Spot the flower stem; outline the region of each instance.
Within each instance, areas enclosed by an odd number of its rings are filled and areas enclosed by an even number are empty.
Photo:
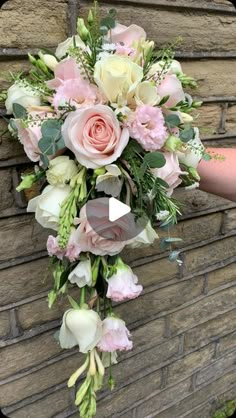
[[[85,286],[81,288],[80,293],[80,306],[82,309],[83,304],[84,305],[86,301],[86,288]]]

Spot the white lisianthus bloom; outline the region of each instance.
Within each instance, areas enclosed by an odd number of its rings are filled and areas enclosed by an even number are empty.
[[[42,194],[30,200],[27,208],[27,212],[35,212],[35,217],[38,223],[40,224],[45,228],[50,228],[56,230],[58,229],[58,225],[61,205],[68,196],[71,190],[70,186],[66,185],[62,188],[63,187],[56,187],[49,185],[43,190]]]
[[[44,54],[40,51],[38,55],[39,55],[40,58],[44,63],[50,70],[54,71],[57,66],[59,62],[58,61],[53,55],[49,54]]]
[[[173,60],[169,66],[168,65],[164,71],[166,75],[166,73],[171,74],[176,74],[183,73],[182,68],[180,64],[177,60]],[[149,78],[150,77],[155,76],[155,74],[160,73],[162,72],[165,66],[165,61],[158,61],[152,65],[148,73]]]
[[[127,57],[120,56],[116,55],[110,55],[98,61],[95,65],[94,76],[94,80],[105,96],[111,103],[115,103],[120,94],[125,98],[133,92],[138,84],[140,83],[143,77],[143,68],[133,62]]]
[[[100,340],[102,336],[102,322],[99,316],[96,312],[91,309],[81,309],[70,309],[65,312],[59,334],[59,341],[62,348],[71,348],[77,345],[79,346],[79,352],[86,353],[94,348]]]
[[[68,278],[71,283],[76,285],[81,288],[87,285],[90,286],[92,285],[92,273],[91,262],[89,258],[88,260],[86,260],[80,261],[78,265],[73,270],[69,275]]]
[[[135,99],[136,105],[149,105],[153,106],[157,104],[160,100],[160,96],[158,95],[156,86],[155,86],[151,83],[147,81],[142,81],[144,82],[139,83],[135,90],[134,101]]]
[[[58,59],[62,59],[68,52],[69,48],[73,47],[74,45],[74,44],[78,47],[82,48],[83,49],[85,48],[85,44],[84,43],[81,39],[79,35],[75,35],[74,37],[70,37],[68,38],[63,42],[58,45],[56,50],[55,54]]]
[[[144,229],[134,238],[129,242],[128,246],[132,249],[150,245],[157,239],[158,239],[158,236],[156,232],[152,227],[150,221],[149,221]]]
[[[40,96],[38,92],[31,87],[19,81],[16,81],[8,90],[7,94],[7,98],[5,102],[5,106],[7,111],[7,114],[12,114],[13,112],[13,104],[16,103],[26,108],[30,106],[40,106],[41,102]]]
[[[66,183],[70,181],[78,172],[78,167],[74,161],[75,160],[71,160],[68,156],[58,156],[50,161],[49,164],[49,169],[48,169],[46,174],[47,180],[51,185],[56,186],[62,186]]]
[[[198,165],[202,157],[202,154],[204,150],[204,147],[201,141],[199,134],[199,130],[198,128],[194,128],[195,133],[195,137],[187,143],[187,148],[185,152],[184,153],[180,152],[178,152],[178,156],[179,162],[189,167],[197,168]]]
[[[111,164],[104,167],[108,171],[104,174],[100,175],[96,178],[96,190],[100,192],[104,192],[105,194],[110,195],[114,197],[117,197],[120,193],[122,186],[122,181],[119,177],[121,174],[121,172],[117,165],[113,164]]]

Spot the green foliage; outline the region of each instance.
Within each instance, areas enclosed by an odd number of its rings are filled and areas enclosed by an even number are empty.
[[[61,149],[65,147],[64,140],[61,133],[61,129],[62,123],[60,120],[54,119],[49,119],[44,122],[43,123],[41,129],[42,134],[42,138],[39,141],[38,146],[42,153],[41,155],[41,159],[43,163],[47,168],[48,162],[48,156],[50,155],[54,155]]]
[[[229,418],[233,416],[236,411],[236,400],[229,400],[218,410],[214,413],[213,418]]]
[[[193,128],[188,124],[180,131],[180,139],[185,143],[189,142],[190,140],[194,139],[195,133]]]
[[[102,20],[101,18],[100,25],[100,31],[103,36],[106,35],[107,35],[108,31],[112,29],[116,26],[116,19],[115,21],[116,15],[116,10],[114,9],[110,9],[107,15]]]
[[[178,127],[181,123],[180,119],[177,115],[173,114],[172,114],[165,116],[165,121],[169,129],[176,127]]]
[[[26,119],[27,117],[27,112],[25,108],[21,105],[17,103],[13,103],[13,114],[16,119]]]
[[[155,151],[157,152],[150,152],[144,155],[144,162],[151,168],[160,168],[164,166],[166,162],[165,158],[163,153],[159,152]]]

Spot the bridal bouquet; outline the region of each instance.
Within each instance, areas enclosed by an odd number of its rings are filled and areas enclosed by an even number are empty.
[[[41,194],[29,201],[27,211],[35,213],[36,220],[44,227],[56,231],[48,237],[47,248],[53,267],[54,285],[48,296],[49,308],[53,305],[60,294],[67,294],[72,287],[78,289],[78,298],[68,296],[71,307],[64,314],[58,337],[61,348],[68,349],[77,346],[80,353],[84,353],[84,361],[69,379],[68,387],[77,386],[75,403],[79,408],[81,418],[90,418],[96,414],[96,393],[103,385],[105,368],[109,367],[109,385],[113,389],[112,364],[117,363],[117,355],[119,351],[132,349],[131,335],[124,320],[118,317],[111,303],[136,298],[142,291],[142,286],[129,266],[122,260],[120,253],[126,247],[135,248],[153,243],[158,236],[154,226],[167,229],[176,223],[180,211],[178,202],[172,197],[173,190],[181,183],[186,187],[197,187],[199,179],[196,167],[201,158],[210,159],[200,141],[198,129],[191,126],[193,119],[190,113],[202,103],[194,101],[182,88],[195,87],[195,81],[183,73],[181,66],[174,58],[173,45],[169,45],[161,50],[156,50],[152,41],[147,40],[145,31],[134,23],[128,27],[117,23],[115,9],[111,10],[101,19],[96,1],[86,19],[78,18],[77,34],[58,45],[55,54],[47,50],[40,51],[37,57],[28,56],[33,68],[26,74],[14,75],[14,82],[7,91],[5,103],[8,115],[14,115],[9,120],[9,131],[22,142],[26,155],[36,164],[33,172],[23,176],[18,191],[32,187],[33,183],[40,182]],[[129,214],[112,219],[109,208],[111,199],[130,208]],[[178,250],[169,250],[169,260],[181,263]],[[161,246],[167,249],[175,239],[169,236],[159,241]]]

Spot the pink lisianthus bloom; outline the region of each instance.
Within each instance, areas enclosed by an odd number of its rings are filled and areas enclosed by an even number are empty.
[[[123,44],[117,43],[116,46],[116,53],[117,55],[126,56],[132,57],[135,53],[136,52],[134,48],[132,48]]]
[[[157,86],[157,91],[161,99],[166,96],[169,96],[169,99],[166,101],[165,106],[170,108],[176,106],[176,104],[180,102],[185,100],[185,95],[181,83],[175,74],[167,74],[163,80],[160,85]]]
[[[66,81],[69,80],[75,80],[75,79],[79,80],[83,80],[81,76],[80,70],[79,67],[74,58],[66,58],[57,65],[54,72],[55,78],[51,80],[47,81],[47,83],[48,87],[52,89],[56,89]]]
[[[97,94],[97,90],[96,86],[92,85],[87,81],[82,79],[70,79],[63,82],[56,90],[56,92],[53,97],[52,103],[55,108],[58,108],[59,106],[63,106],[67,103],[76,107],[92,105],[96,102]]]
[[[86,205],[84,205],[80,211],[80,217],[78,221],[80,224],[76,231],[74,236],[80,247],[82,252],[86,252],[88,251],[96,255],[114,255],[120,252],[126,244],[126,237],[130,232],[132,225],[130,225],[130,219],[128,220],[124,217],[113,222],[109,221],[109,207],[107,198],[100,198],[92,201],[88,201]]]
[[[131,268],[127,265],[123,263],[120,258],[117,263],[117,272],[107,279],[108,284],[108,288],[106,296],[116,302],[119,302],[128,299],[133,299],[139,296],[143,289],[142,285],[137,285],[138,281],[137,276],[133,273]]]
[[[167,129],[165,125],[164,117],[160,108],[155,107],[148,105],[143,105],[137,107],[136,111],[131,115],[127,125],[130,133],[130,136],[138,141],[146,151],[152,151],[159,150],[163,146],[168,135]]]
[[[41,152],[38,146],[38,143],[42,136],[41,131],[41,125],[46,114],[43,112],[37,113],[33,112],[28,114],[30,118],[31,116],[33,121],[35,118],[35,122],[29,122],[26,128],[20,119],[16,119],[15,121],[18,131],[18,137],[20,141],[24,148],[26,154],[31,161],[36,162],[40,160],[40,156]]]
[[[78,259],[81,252],[81,248],[79,244],[76,239],[76,230],[74,230],[71,234],[69,239],[68,242],[67,246],[65,250],[65,257],[67,257],[71,263],[77,260]]]
[[[131,350],[133,346],[132,341],[129,341],[130,333],[126,326],[124,321],[116,317],[111,316],[104,319],[102,323],[102,337],[97,346],[101,351],[106,352],[114,352],[117,350],[123,351],[126,350]]]
[[[119,122],[111,108],[107,106],[98,104],[87,108],[79,109],[74,112],[70,112],[65,121],[62,127],[62,132],[66,147],[70,149],[75,155],[78,161],[84,166],[88,168],[98,168],[110,164],[119,158],[129,141],[129,133],[127,128],[121,128]]]
[[[137,25],[133,24],[127,27],[127,26],[118,23],[115,27],[115,28],[110,31],[108,36],[111,40],[111,42],[117,44],[117,43],[121,43],[127,46],[132,46],[133,43],[142,39],[146,41],[146,33],[143,28]]]
[[[180,168],[178,159],[177,154],[170,152],[165,152],[164,154],[166,161],[165,165],[161,168],[152,169],[153,174],[157,177],[159,177],[165,181],[169,186],[168,192],[168,196],[171,196],[174,190],[182,181],[179,177],[181,174],[185,174],[185,172],[182,172]]]
[[[65,250],[59,247],[58,241],[58,237],[55,237],[51,235],[49,235],[48,238],[46,246],[47,246],[47,249],[49,256],[55,256],[59,259],[62,260],[65,254]]]

